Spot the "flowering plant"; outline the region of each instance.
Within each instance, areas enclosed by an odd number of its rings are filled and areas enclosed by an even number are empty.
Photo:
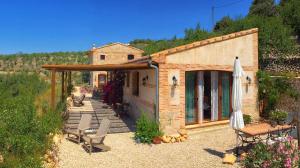
[[[293,168],[298,167],[299,163],[299,150],[297,147],[297,145],[291,136],[289,136],[283,140],[275,143],[272,145],[268,145],[261,142],[255,145],[253,149],[251,149],[247,156],[245,158],[242,163],[244,167],[258,168],[262,167],[263,168]]]

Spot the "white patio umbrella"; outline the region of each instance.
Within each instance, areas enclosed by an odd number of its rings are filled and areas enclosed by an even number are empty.
[[[230,126],[235,130],[236,130],[237,136],[236,143],[238,149],[238,130],[244,128],[244,123],[242,111],[241,112],[242,106],[242,87],[241,78],[244,74],[244,72],[241,65],[239,60],[237,56],[234,62],[233,78],[232,95],[232,107],[233,111],[230,118]]]

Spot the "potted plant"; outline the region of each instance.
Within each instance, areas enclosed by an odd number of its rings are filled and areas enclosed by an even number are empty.
[[[273,127],[277,125],[277,124],[282,125],[286,124],[285,123],[285,121],[288,115],[288,113],[282,110],[279,110],[277,109],[273,111],[270,114],[271,124]]]
[[[251,123],[252,121],[252,119],[250,115],[244,114],[243,113],[244,124],[247,125]]]

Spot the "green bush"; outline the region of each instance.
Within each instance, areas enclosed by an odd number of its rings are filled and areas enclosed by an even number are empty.
[[[252,119],[250,115],[243,114],[243,119],[245,124],[250,124],[252,121]]]
[[[259,95],[259,99],[260,101],[264,101],[265,105],[265,106],[262,110],[262,115],[265,117],[269,117],[271,111],[275,110],[277,104],[280,99],[283,95],[288,95],[296,100],[298,99],[299,95],[298,91],[293,88],[291,84],[288,76],[284,76],[275,78],[276,77],[271,77],[267,72],[263,71],[258,71],[257,74],[258,79],[259,83],[258,87]]]
[[[282,111],[282,110],[277,109],[273,111],[270,113],[270,119],[276,121],[283,121],[288,117],[288,113],[286,111]]]
[[[42,167],[41,158],[45,152],[50,146],[51,142],[48,135],[50,132],[54,133],[60,129],[62,124],[62,120],[60,114],[61,109],[63,108],[63,103],[56,111],[51,111],[46,102],[43,106],[43,114],[38,116],[34,102],[37,96],[45,92],[50,86],[42,80],[35,74],[31,75],[27,74],[15,74],[13,75],[0,75],[0,118],[0,152],[4,158],[4,163],[0,165],[0,167]]]
[[[141,117],[137,120],[136,127],[135,138],[136,140],[141,142],[142,143],[146,143],[150,144],[152,142],[153,138],[158,136],[162,136],[163,133],[159,130],[159,125],[154,121],[148,118],[145,113],[142,113]]]

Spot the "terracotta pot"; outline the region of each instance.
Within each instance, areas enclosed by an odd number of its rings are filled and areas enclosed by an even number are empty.
[[[161,144],[161,138],[159,137],[154,137],[152,141],[154,145],[155,144]]]

